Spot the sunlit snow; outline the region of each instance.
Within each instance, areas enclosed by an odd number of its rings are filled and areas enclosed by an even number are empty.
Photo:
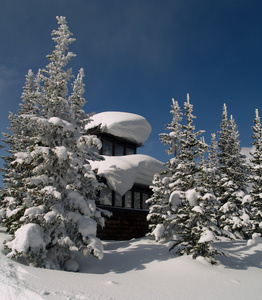
[[[108,186],[113,190],[117,192],[121,195],[124,195],[128,190],[132,188],[133,184],[136,183],[147,185],[151,185],[153,177],[156,172],[160,172],[165,170],[163,163],[149,156],[140,154],[133,154],[135,155],[117,156],[104,156],[104,161],[90,161],[93,170],[96,170],[98,176],[104,177],[107,181]]]
[[[110,112],[103,112],[92,116],[92,120],[86,127],[87,130],[95,127],[101,125],[101,131],[107,133],[111,134],[115,136],[123,138],[139,144],[143,145],[148,138],[152,130],[151,126],[145,118],[139,115],[130,113],[109,111]]]
[[[214,243],[214,247],[225,252],[226,256],[218,257],[219,265],[215,266],[210,265],[201,257],[195,260],[187,256],[179,257],[173,252],[169,252],[166,244],[157,243],[149,238],[134,239],[130,241],[111,241],[103,242],[104,252],[104,258],[99,260],[91,256],[83,257],[77,253],[76,257],[79,273],[34,268],[7,258],[3,249],[3,241],[9,238],[4,232],[4,228],[0,226],[0,299],[9,300],[71,300],[75,299],[90,300],[105,300],[109,299],[120,300],[132,300],[136,299],[151,300],[163,299],[168,300],[187,300],[191,299],[200,300],[216,300],[227,299],[234,300],[261,300],[262,263],[261,259],[262,253],[262,238],[257,235],[250,241],[233,241],[227,240]],[[73,269],[75,262],[68,260],[69,269]],[[205,235],[203,239],[208,239],[212,236]],[[97,242],[94,238],[91,243]]]

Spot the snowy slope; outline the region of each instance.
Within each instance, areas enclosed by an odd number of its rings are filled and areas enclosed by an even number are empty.
[[[221,248],[222,246],[228,257],[221,257],[219,266],[211,266],[201,259],[193,260],[188,257],[179,257],[168,252],[166,245],[157,244],[148,238],[121,242],[117,241],[104,242],[105,250],[105,256],[103,260],[99,261],[92,257],[78,257],[81,268],[79,273],[73,273],[33,268],[14,261],[10,261],[4,255],[1,247],[0,258],[1,267],[0,274],[0,299],[8,300],[15,299],[23,300],[28,299],[37,300],[41,299],[60,300],[86,299],[90,300],[123,299],[127,300],[138,299],[148,300],[191,299],[211,300],[221,299],[256,300],[261,299],[262,264],[261,260],[262,254],[262,238],[259,238],[248,246],[246,242],[241,241],[235,242],[221,242],[216,245]],[[3,233],[4,228],[0,228],[0,242],[9,237]]]
[[[152,130],[151,126],[145,118],[139,115],[130,113],[109,111],[110,112],[103,112],[92,116],[92,120],[86,127],[87,130],[95,127],[101,125],[101,131],[107,133],[111,134],[115,136],[123,138],[139,144],[143,145],[148,138]]]

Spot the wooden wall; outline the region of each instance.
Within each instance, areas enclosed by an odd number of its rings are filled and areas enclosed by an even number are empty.
[[[121,209],[111,207],[113,208],[106,208],[114,214],[111,217],[106,219],[106,223],[104,228],[98,227],[97,236],[98,237],[103,240],[129,240],[133,238],[137,238],[145,236],[148,231],[148,224],[146,218],[148,212],[140,210]]]

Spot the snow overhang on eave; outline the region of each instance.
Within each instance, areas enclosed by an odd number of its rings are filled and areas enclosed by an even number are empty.
[[[103,156],[105,160],[99,161],[90,161],[91,166],[98,176],[105,178],[110,189],[114,190],[121,195],[124,195],[127,191],[131,189],[135,183],[147,186],[151,185],[155,173],[159,173],[167,169],[166,168],[163,163],[149,156],[140,154],[133,154],[135,155],[117,156]]]

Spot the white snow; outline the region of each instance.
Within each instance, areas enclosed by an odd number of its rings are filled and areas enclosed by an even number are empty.
[[[91,211],[84,197],[77,192],[75,191],[70,190],[67,194],[67,198],[71,206],[72,210],[78,210],[83,214],[86,216],[92,216]]]
[[[182,201],[181,198],[181,192],[179,191],[173,191],[170,196],[169,198],[169,202],[174,210],[179,206],[177,205],[180,205]]]
[[[140,154],[133,154],[135,155],[117,156],[104,156],[104,161],[90,161],[93,170],[97,170],[97,175],[104,177],[107,181],[108,186],[113,190],[117,192],[121,195],[124,195],[127,191],[131,189],[134,183],[148,185],[152,184],[153,177],[155,173],[160,172],[165,170],[164,164],[161,162],[149,156]]]
[[[145,118],[139,115],[130,113],[122,112],[110,111],[108,112],[103,112],[92,116],[92,120],[86,127],[87,130],[101,125],[101,131],[107,133],[111,134],[118,137],[124,138],[133,142],[143,145],[148,138],[152,130],[151,126]]]
[[[32,207],[31,207],[25,210],[24,215],[25,216],[29,216],[27,217],[33,218],[37,215],[42,213],[44,210],[45,206],[43,205],[38,205],[40,206]]]
[[[7,245],[11,250],[12,248],[12,252],[10,252],[8,256],[12,257],[16,252],[22,252],[27,253],[27,252],[30,247],[33,252],[35,248],[37,252],[38,250],[44,248],[45,244],[41,228],[38,224],[29,223],[20,227],[15,233],[15,239],[7,243]]]
[[[192,211],[202,214],[204,214],[204,213],[201,207],[197,205],[198,206],[194,206],[192,209]]]
[[[68,213],[68,217],[73,220],[73,222],[77,224],[78,228],[79,233],[80,232],[83,237],[85,237],[92,236],[90,235],[96,236],[97,227],[97,223],[92,219],[86,216],[84,216],[77,212],[73,212],[73,211]]]
[[[162,225],[164,224],[157,224],[156,228],[154,229],[152,233],[155,237],[156,241],[159,241],[161,238],[165,230],[164,226]]]
[[[57,191],[55,187],[51,186],[45,186],[44,188],[39,191],[43,194],[53,195],[53,197],[57,199],[61,199],[61,193]]]
[[[199,243],[203,243],[213,241],[217,240],[216,239],[212,231],[211,232],[208,228],[204,228],[203,231],[203,233],[200,238],[198,242]]]
[[[61,127],[63,131],[69,131],[73,132],[75,131],[75,127],[70,123],[60,118],[56,117],[51,117],[48,121],[48,122],[57,126]]]
[[[197,204],[197,200],[198,200],[200,196],[199,191],[198,193],[195,189],[191,189],[185,192],[185,194],[186,198],[191,206],[196,206]]]
[[[68,157],[68,153],[66,147],[62,146],[58,146],[54,148],[54,151],[57,156],[59,160],[59,161],[63,161],[67,159]]]
[[[134,239],[130,241],[111,241],[103,242],[104,249],[104,257],[101,261],[90,256],[84,257],[75,255],[81,270],[77,273],[34,268],[5,257],[2,242],[9,237],[1,226],[0,231],[0,281],[1,299],[8,300],[67,300],[71,299],[92,300],[132,300],[136,299],[151,300],[163,299],[168,300],[187,300],[191,299],[200,300],[219,300],[223,299],[238,300],[244,300],[248,299],[261,300],[262,262],[262,238],[255,236],[250,246],[246,241],[227,241],[215,242],[214,246],[226,253],[226,257],[219,257],[220,265],[212,266],[201,258],[194,260],[189,257],[179,257],[173,252],[169,252],[166,244],[159,244],[148,238]],[[68,263],[71,269],[70,259]]]

